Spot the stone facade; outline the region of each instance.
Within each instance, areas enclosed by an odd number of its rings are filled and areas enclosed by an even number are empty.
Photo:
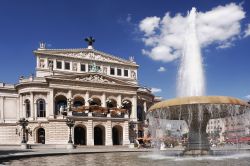
[[[26,138],[29,144],[35,144],[39,143],[46,144],[66,144],[69,139],[69,128],[66,124],[67,118],[73,119],[75,123],[72,129],[73,142],[78,145],[126,145],[130,143],[132,132],[138,132],[138,125],[143,125],[147,109],[154,103],[154,96],[148,88],[140,87],[138,83],[137,72],[138,66],[133,59],[127,60],[96,50],[91,47],[80,49],[46,49],[45,44],[42,42],[39,48],[33,52],[36,57],[36,76],[31,76],[27,78],[21,76],[18,83],[14,85],[9,85],[4,83],[0,83],[0,144],[20,144],[23,132],[21,127],[17,123],[20,118],[26,118],[29,122],[25,132]]]

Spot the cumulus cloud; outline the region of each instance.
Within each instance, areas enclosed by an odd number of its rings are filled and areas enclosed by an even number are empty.
[[[155,34],[155,29],[159,27],[160,18],[155,16],[153,17],[147,17],[141,21],[139,27],[141,31],[145,32],[146,37],[147,36]]]
[[[143,31],[143,36],[142,40],[146,47],[147,48],[142,50],[143,54],[148,56],[155,60],[166,62],[172,61],[178,58],[181,54],[183,50],[183,43],[186,31],[185,30],[187,26],[187,16],[184,16],[179,13],[172,17],[168,11],[163,18],[157,17],[155,16],[151,17],[147,17],[139,22],[139,28],[142,33]],[[238,38],[241,33],[241,26],[240,22],[245,16],[245,12],[241,6],[234,3],[231,3],[224,6],[218,6],[209,11],[205,12],[198,12],[196,19],[196,27],[197,37],[200,44],[202,48],[206,47],[211,44],[216,43],[218,48],[222,49],[227,48],[233,46],[233,42]],[[248,32],[244,33],[248,35]],[[250,28],[249,31],[250,34]]]
[[[156,71],[161,72],[165,72],[166,70],[166,68],[165,67],[161,67]]]
[[[154,93],[158,93],[162,92],[162,89],[158,88],[151,88],[151,92]]]
[[[250,36],[250,23],[249,25],[248,23],[247,28],[244,33],[244,37],[246,37]]]

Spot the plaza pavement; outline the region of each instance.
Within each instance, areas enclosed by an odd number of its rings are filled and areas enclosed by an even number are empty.
[[[58,155],[82,154],[99,153],[103,153],[124,152],[146,152],[151,151],[154,149],[138,148],[129,148],[126,146],[81,146],[74,149],[66,149],[66,145],[57,146],[59,145],[50,145],[48,146],[44,145],[31,147],[31,149],[26,149],[24,150],[19,147],[21,146],[12,146],[8,145],[10,146],[0,146],[0,162],[4,160],[15,159],[27,157],[47,156]]]
[[[0,146],[0,163],[7,160],[22,158],[29,157],[36,157],[45,156],[62,155],[81,154],[102,153],[126,152],[151,152],[156,150],[152,148],[130,148],[127,146],[80,146],[74,149],[66,149],[66,145],[31,145],[31,149],[22,150],[20,146],[16,146],[6,145],[4,146]],[[215,147],[211,148],[211,150],[216,151],[233,151],[237,150],[241,151],[241,150],[250,152],[250,145],[247,145],[239,147],[233,146]],[[164,151],[166,152],[180,152],[184,150],[182,147],[177,147],[173,148],[168,148]]]

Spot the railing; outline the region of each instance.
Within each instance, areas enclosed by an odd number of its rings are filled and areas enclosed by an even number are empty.
[[[95,106],[83,106],[76,108],[73,109],[72,114],[74,116],[81,116],[85,117],[89,116],[96,117],[105,117],[120,118],[124,118],[127,113],[127,111],[126,109],[112,108],[103,107],[94,105]]]

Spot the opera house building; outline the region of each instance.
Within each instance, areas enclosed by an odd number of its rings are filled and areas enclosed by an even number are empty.
[[[33,52],[36,59],[36,74],[28,77],[20,76],[18,83],[12,84],[0,83],[0,144],[11,145],[16,145],[20,144],[25,132],[25,138],[28,144],[67,144],[72,129],[67,125],[67,119],[73,120],[72,131],[72,140],[75,145],[86,145],[90,146],[97,145],[128,145],[135,139],[143,136],[143,127],[145,120],[145,114],[148,109],[154,102],[154,96],[149,88],[142,87],[138,82],[138,70],[139,66],[131,56],[128,60],[94,49],[92,45],[94,41],[88,41],[88,48],[70,49],[47,49],[45,43],[40,43],[40,47]],[[19,122],[22,117],[28,122],[24,133],[22,127]]]

